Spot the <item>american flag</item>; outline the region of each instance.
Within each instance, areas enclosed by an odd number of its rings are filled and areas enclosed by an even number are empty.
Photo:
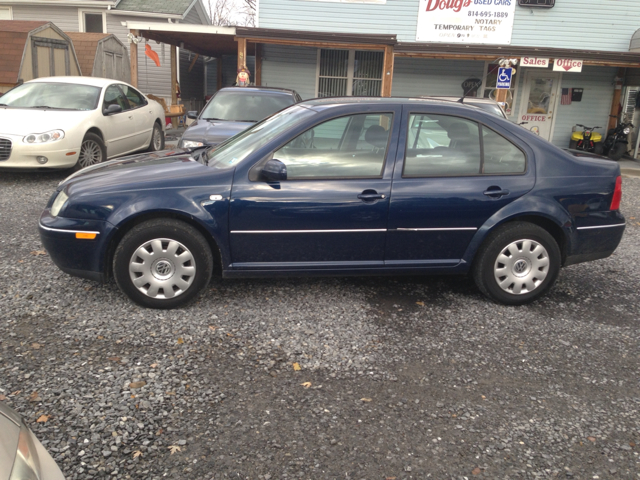
[[[571,105],[572,101],[572,89],[570,88],[562,88],[561,104],[564,105]]]

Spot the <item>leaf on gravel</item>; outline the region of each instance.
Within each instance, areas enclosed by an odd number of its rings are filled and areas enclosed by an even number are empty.
[[[396,477],[386,477],[386,479],[384,480],[396,480]]]
[[[155,368],[159,365],[156,363],[154,363],[150,365],[152,367],[150,368]]]
[[[121,358],[122,357],[118,357],[117,356],[113,357],[108,357],[108,360],[116,362],[120,362]]]
[[[305,388],[307,388],[311,387],[312,383],[310,382],[306,382],[299,384]]]
[[[36,342],[34,342],[33,344],[32,342],[31,348],[35,350],[41,349],[42,345]]]
[[[182,337],[180,337],[179,339],[178,337],[177,343],[180,344],[184,344],[184,341]]]
[[[360,400],[363,402],[370,402],[373,400],[370,398],[361,398]]]
[[[177,452],[181,452],[181,447],[176,445],[173,445],[168,447],[169,451],[170,449],[171,455],[172,455]]]
[[[47,253],[45,250],[37,250],[30,252],[30,253],[35,256],[45,255],[46,257]]]
[[[416,302],[416,304],[420,306],[425,306],[425,303],[421,301]]]
[[[629,446],[633,448],[634,447],[636,446],[635,442],[631,441],[629,442]]]
[[[0,394],[0,401],[2,401],[6,400],[6,396],[2,394]]]
[[[590,436],[586,438],[588,439],[588,440],[592,442],[596,442],[596,438],[592,436]]]
[[[212,331],[215,331],[218,327],[219,329],[219,327],[211,325],[210,324],[208,328]]]
[[[473,469],[471,473],[473,474],[471,475],[479,475],[481,473],[481,469],[478,467],[477,467]]]
[[[37,420],[36,422],[39,423],[45,423],[49,420],[49,416],[45,415],[41,415]]]
[[[29,401],[33,402],[37,402],[42,400],[37,391],[35,391],[30,395],[29,400]]]
[[[139,381],[137,382],[133,382],[129,384],[129,388],[136,389],[141,388],[146,385],[146,382],[144,381]]]
[[[142,456],[142,452],[139,450],[133,452],[133,458],[138,458],[136,457]]]
[[[296,362],[292,364],[294,371],[299,371],[301,370],[301,366],[299,365],[300,364]]]

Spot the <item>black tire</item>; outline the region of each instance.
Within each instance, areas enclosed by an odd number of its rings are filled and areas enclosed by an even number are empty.
[[[134,302],[145,307],[163,309],[169,309],[183,306],[195,298],[206,286],[211,278],[213,267],[213,258],[210,246],[200,232],[193,227],[183,222],[171,219],[154,219],[133,227],[122,239],[115,250],[113,265],[114,277],[119,288]],[[143,247],[151,258],[144,259]],[[138,286],[134,282],[134,276],[138,281]]]
[[[617,161],[621,159],[622,157],[626,152],[628,148],[627,144],[625,143],[616,143],[609,152],[608,157],[613,160]]]
[[[153,127],[152,134],[149,146],[148,145],[147,151],[152,152],[164,150],[165,146],[165,140],[164,133],[161,126],[156,122],[155,122]]]
[[[508,305],[522,305],[532,302],[547,292],[555,282],[559,273],[561,262],[561,252],[554,238],[543,228],[527,222],[512,222],[498,228],[488,236],[476,256],[472,271],[474,281],[483,294],[497,302]],[[513,259],[512,265],[508,265],[500,262],[500,258]],[[515,251],[503,257],[501,255],[508,247]],[[530,285],[525,293],[516,293],[524,285]],[[545,261],[546,252],[547,267],[540,267]],[[513,277],[519,281],[508,284]],[[498,282],[498,278],[502,278],[502,287]],[[527,253],[525,245],[531,245]],[[501,277],[502,269],[506,274]],[[542,246],[542,250],[538,250],[538,246]]]
[[[107,152],[105,144],[101,137],[93,133],[87,133],[84,138],[81,145],[79,157],[73,171],[77,171],[87,167],[104,162],[107,158]]]
[[[598,142],[594,144],[594,153],[599,154],[597,155],[602,155],[603,153],[604,148],[603,147],[602,142]]]
[[[577,147],[577,143],[579,143],[575,140],[570,140],[570,143],[569,148],[575,150]]]

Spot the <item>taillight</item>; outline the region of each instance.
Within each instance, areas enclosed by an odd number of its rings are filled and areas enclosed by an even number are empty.
[[[610,207],[611,212],[619,209],[622,195],[622,190],[621,185],[622,183],[620,175],[616,179],[615,187]]]

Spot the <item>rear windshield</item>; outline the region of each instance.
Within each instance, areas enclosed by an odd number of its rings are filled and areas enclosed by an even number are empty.
[[[15,88],[4,94],[0,99],[0,103],[10,107],[25,108],[48,108],[70,110],[92,110],[97,109],[101,88],[93,86],[67,83],[57,83],[35,82],[33,83],[26,83]]]
[[[293,95],[281,93],[259,91],[250,89],[242,90],[238,89],[238,91],[221,91],[216,94],[202,112],[201,118],[215,120],[254,122],[259,121],[295,103]]]

